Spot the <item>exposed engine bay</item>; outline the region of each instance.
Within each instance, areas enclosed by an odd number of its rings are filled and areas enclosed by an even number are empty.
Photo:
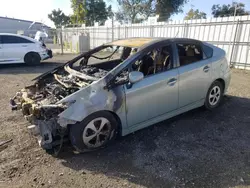
[[[69,95],[77,91],[81,88],[86,87],[94,81],[99,79],[105,76],[108,72],[108,71],[91,66],[86,65],[82,67],[81,66],[80,72],[83,73],[91,78],[92,78],[92,80],[80,78],[69,73],[65,71],[60,71],[55,73],[50,77],[44,80],[39,81],[35,85],[29,86],[22,90],[22,95],[25,93],[25,98],[35,103],[39,106],[40,105],[48,105],[57,103],[59,101]],[[17,99],[21,94],[19,91],[13,99]]]
[[[40,85],[37,85],[37,88],[35,89],[35,93],[30,93],[31,95],[27,96],[36,102],[43,104],[41,105],[50,104],[54,104],[69,95],[77,91],[81,88],[86,87],[94,81],[99,79],[105,76],[108,72],[108,71],[91,66],[86,65],[82,67],[81,68],[79,72],[80,72],[90,77],[91,79],[86,78],[86,79],[81,78],[68,73],[68,72],[63,71],[58,73],[54,73],[53,76],[52,80],[50,82],[46,82],[46,81]]]

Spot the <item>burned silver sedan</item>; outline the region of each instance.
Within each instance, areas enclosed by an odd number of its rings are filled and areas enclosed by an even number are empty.
[[[223,95],[227,90],[230,80],[230,69],[223,50],[207,43],[189,39],[145,38],[130,38],[111,42],[84,53],[63,65],[36,78],[34,85],[28,86],[18,92],[10,101],[13,110],[21,109],[25,117],[31,124],[29,128],[38,138],[40,146],[48,151],[58,153],[65,139],[69,139],[74,147],[81,152],[92,150],[105,146],[119,135],[123,136],[163,120],[204,105],[207,109],[214,109],[219,105]]]

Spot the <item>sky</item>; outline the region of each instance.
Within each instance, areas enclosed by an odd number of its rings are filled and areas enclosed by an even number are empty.
[[[60,8],[67,15],[72,13],[70,5],[70,0],[0,0],[1,5],[0,8],[0,16],[6,16],[12,18],[36,21],[42,22],[49,26],[53,27],[55,25],[48,18],[48,14],[54,9]],[[183,6],[183,13],[178,14],[171,17],[172,20],[179,20],[183,19],[185,15],[191,8],[198,9],[203,12],[207,13],[207,17],[211,17],[211,8],[213,4],[231,4],[233,0],[189,0],[189,2]],[[108,5],[112,4],[113,10],[117,10],[117,4],[115,0],[105,0]],[[247,10],[250,10],[250,0],[237,0],[245,4]]]

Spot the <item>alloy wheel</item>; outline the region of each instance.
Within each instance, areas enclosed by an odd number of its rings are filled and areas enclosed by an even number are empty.
[[[109,138],[109,136],[111,132],[111,125],[109,120],[103,117],[99,117],[101,118],[96,118],[89,122],[85,128],[83,132],[83,140],[84,144],[91,148],[96,148],[102,146]]]
[[[218,86],[214,86],[211,90],[209,96],[209,103],[211,106],[215,106],[218,102],[220,99],[221,94],[220,87]]]

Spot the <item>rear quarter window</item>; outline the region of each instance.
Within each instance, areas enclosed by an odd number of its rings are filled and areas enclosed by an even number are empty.
[[[27,39],[21,37],[8,35],[4,35],[2,36],[1,37],[1,42],[4,44],[11,44],[26,43],[33,43],[33,42]]]
[[[205,54],[207,58],[211,58],[213,55],[213,49],[210,47],[204,44],[203,45],[203,51]]]
[[[19,37],[19,43],[33,43],[33,42],[27,39]]]

